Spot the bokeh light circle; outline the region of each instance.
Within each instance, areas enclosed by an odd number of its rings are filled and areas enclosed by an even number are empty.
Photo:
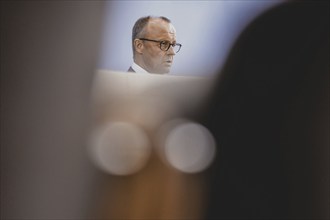
[[[151,148],[149,140],[145,132],[137,126],[133,124],[125,122],[113,122],[94,133],[91,142],[91,152],[93,160],[99,168],[108,173],[116,175],[127,175],[135,173],[144,167],[147,162],[151,152]]]

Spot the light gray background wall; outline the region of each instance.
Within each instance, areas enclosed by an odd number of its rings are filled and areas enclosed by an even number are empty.
[[[273,6],[283,1],[281,0],[271,0],[265,1],[253,0],[231,1],[111,1],[107,2],[105,26],[104,28],[102,48],[98,68],[103,69],[122,71],[127,71],[132,62],[131,33],[132,28],[136,20],[142,16],[151,15],[158,15],[165,16],[171,19],[177,30],[177,41],[183,44],[181,51],[175,57],[171,73],[177,75],[192,75],[207,76],[212,75],[217,72],[221,68],[232,45],[244,27],[258,15]]]

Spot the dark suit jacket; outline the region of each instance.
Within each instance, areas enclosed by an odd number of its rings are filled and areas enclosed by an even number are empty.
[[[128,72],[135,72],[133,68],[132,69],[131,65],[127,71]]]

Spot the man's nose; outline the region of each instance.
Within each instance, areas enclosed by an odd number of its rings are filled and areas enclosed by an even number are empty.
[[[175,55],[176,54],[174,50],[174,47],[171,45],[167,52],[169,56],[170,55]]]

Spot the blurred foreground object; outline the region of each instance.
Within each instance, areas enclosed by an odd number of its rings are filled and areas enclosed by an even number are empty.
[[[262,14],[245,29],[234,46],[216,84],[214,93],[209,99],[209,105],[205,106],[204,123],[214,136],[218,146],[216,159],[209,170],[210,198],[206,219],[329,219],[330,200],[329,193],[329,133],[329,1],[289,1]]]
[[[93,122],[89,148],[90,157],[93,162],[105,175],[104,187],[100,191],[99,214],[101,218],[118,219],[182,219],[191,218],[198,219],[202,218],[205,204],[205,193],[203,172],[212,162],[215,156],[216,144],[212,135],[205,127],[191,120],[209,92],[212,82],[210,78],[128,73],[101,70],[96,73],[92,93],[92,108]]]
[[[104,17],[104,1],[0,1],[1,19],[1,35],[0,39],[1,47],[1,83],[0,90],[1,100],[0,117],[1,129],[1,203],[1,219],[31,219],[35,220],[56,219],[95,219],[92,214],[94,201],[93,196],[96,187],[94,167],[90,165],[86,150],[86,139],[89,129],[89,98],[91,82],[98,60],[98,56]]]

